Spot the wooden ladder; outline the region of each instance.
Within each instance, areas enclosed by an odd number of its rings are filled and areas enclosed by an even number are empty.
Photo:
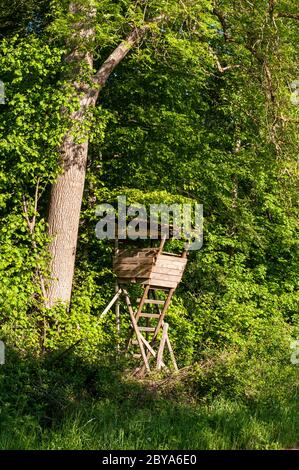
[[[123,289],[127,306],[129,311],[132,325],[132,332],[127,345],[127,351],[131,350],[135,346],[139,346],[139,354],[133,354],[133,357],[142,359],[141,366],[136,369],[135,374],[141,376],[146,372],[151,372],[150,362],[155,359],[156,367],[159,371],[163,367],[167,368],[163,359],[163,356],[166,346],[167,348],[174,368],[177,372],[178,368],[168,334],[169,324],[163,321],[175,290],[174,288],[160,288],[147,285],[144,289],[142,297],[138,301],[138,307],[136,311],[133,310],[128,292]],[[166,295],[164,300],[156,298],[156,290],[163,290]],[[151,310],[149,311],[146,307],[155,307],[155,313]]]

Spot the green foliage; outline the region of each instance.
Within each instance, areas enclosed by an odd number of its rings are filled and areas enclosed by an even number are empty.
[[[25,361],[9,350],[9,361],[0,372],[0,414],[1,420],[0,445],[2,449],[216,449],[279,449],[293,446],[298,440],[298,371],[289,364],[284,342],[275,334],[274,345],[270,330],[261,341],[250,342],[243,348],[228,348],[217,353],[213,350],[206,350],[201,362],[192,368],[185,368],[176,376],[141,382],[128,377],[122,370],[122,364],[98,358],[94,364],[72,354],[59,359],[51,356],[42,361],[27,357]]]
[[[145,2],[96,0],[79,0],[77,14],[69,13],[69,1],[4,2],[0,20],[0,79],[6,83],[6,105],[0,105],[0,313],[0,336],[9,349],[7,364],[1,371],[1,412],[5,426],[0,442],[1,447],[124,448],[186,447],[215,448],[275,448],[298,442],[298,406],[296,368],[290,365],[289,342],[299,337],[298,294],[298,108],[290,103],[290,82],[299,78],[297,23],[279,13],[296,12],[290,1],[279,2],[272,13],[267,1],[152,0]],[[117,340],[123,347],[129,328],[129,316],[122,314],[122,338],[117,338],[113,312],[102,319],[98,317],[115,292],[112,268],[113,244],[95,239],[96,204],[115,201],[118,194],[126,194],[128,203],[153,203],[196,202],[204,204],[204,245],[201,251],[190,254],[186,272],[169,312],[170,334],[180,367],[189,367],[180,384],[171,382],[170,390],[158,392],[158,405],[145,386],[126,383],[110,363],[96,372],[98,361],[115,355]],[[152,23],[143,39],[116,69],[101,92],[97,108],[86,116],[83,127],[90,140],[88,167],[81,218],[72,303],[67,313],[60,305],[51,310],[44,308],[43,283],[48,281],[47,207],[51,185],[60,170],[59,147],[71,124],[68,118],[79,105],[68,79],[71,68],[63,61],[71,46],[70,32],[92,6],[96,6],[95,38],[78,44],[78,50],[92,51],[96,70],[130,30],[162,14],[165,18],[158,24]],[[167,442],[160,437],[173,425],[175,429]],[[161,433],[151,430],[159,412]],[[131,289],[133,298],[139,297],[138,286]],[[82,77],[90,82],[89,70],[83,70]],[[133,409],[136,397],[140,410]],[[59,412],[60,408],[67,413],[64,419]],[[198,432],[198,419],[204,424]],[[75,138],[82,138],[81,128]]]

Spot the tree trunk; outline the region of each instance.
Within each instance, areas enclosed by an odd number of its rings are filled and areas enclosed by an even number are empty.
[[[134,28],[124,41],[119,44],[99,69],[96,74],[92,75],[93,65],[93,57],[87,46],[94,36],[94,21],[97,11],[91,6],[80,7],[73,1],[70,5],[70,13],[81,13],[81,19],[74,24],[74,31],[70,41],[73,45],[69,54],[66,58],[66,62],[70,64],[70,71],[69,80],[73,87],[75,95],[79,98],[80,104],[79,109],[71,115],[72,127],[65,137],[60,150],[61,158],[61,173],[52,188],[49,210],[48,231],[51,241],[49,249],[51,257],[50,273],[51,277],[47,292],[46,306],[51,307],[58,302],[69,304],[71,297],[80,215],[84,187],[88,149],[88,135],[80,133],[80,143],[76,142],[78,138],[78,131],[82,126],[88,110],[96,105],[100,89],[104,85],[116,66],[120,63],[130,50],[148,30],[153,23],[158,23],[165,19],[165,15],[160,15],[138,28]],[[86,65],[90,71],[89,84],[86,79]]]
[[[70,52],[65,60],[69,65],[69,74],[67,78],[71,82],[75,97],[79,98],[79,109],[71,114],[71,128],[64,139],[60,151],[60,159],[61,173],[52,187],[48,220],[48,233],[51,238],[51,242],[49,248],[51,259],[50,273],[51,277],[47,292],[46,306],[51,307],[57,302],[70,303],[72,286],[81,207],[83,195],[88,151],[88,136],[81,131],[87,110],[96,104],[96,91],[80,77],[86,75],[86,70],[90,70],[90,79],[92,79],[93,57],[86,47],[87,41],[92,41],[94,30],[93,22],[96,11],[91,7],[85,11],[73,1],[70,5],[70,13],[79,15],[85,13],[84,23],[82,19],[75,23],[73,33],[70,39]]]
[[[47,295],[48,299],[48,306],[52,306],[57,300],[67,303],[70,301],[74,269],[79,224],[85,177],[85,171],[88,147],[88,142],[82,145],[70,145],[65,154],[66,158],[70,163],[59,176],[52,188],[48,224],[49,230],[49,234],[52,239],[50,246],[51,264],[51,281],[49,286]],[[73,163],[79,153],[81,165]]]

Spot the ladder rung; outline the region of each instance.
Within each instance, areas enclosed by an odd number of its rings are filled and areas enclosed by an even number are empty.
[[[131,343],[133,345],[139,345],[138,341],[136,340],[132,340]]]
[[[164,252],[163,250],[162,255],[170,255],[175,257],[179,257],[182,258],[182,255],[174,253],[168,252]]]
[[[141,312],[140,316],[142,317],[149,318],[159,318],[160,316],[160,314],[156,314],[150,313]]]
[[[165,304],[165,300],[148,299],[146,299],[145,298],[144,303],[148,304],[163,305]],[[137,301],[139,304],[141,300],[141,298],[138,298]]]
[[[133,354],[133,358],[141,358],[141,354],[135,353]]]
[[[167,292],[172,288],[159,286],[150,286],[149,289],[152,290],[165,291]]]
[[[140,327],[138,326],[139,331],[152,332],[154,332],[156,328],[152,327],[146,327],[140,326]]]

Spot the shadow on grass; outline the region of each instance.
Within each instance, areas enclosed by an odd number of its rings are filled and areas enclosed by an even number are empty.
[[[0,370],[0,397],[1,411],[0,448],[5,449],[253,449],[282,448],[299,441],[297,426],[299,414],[296,402],[280,404],[253,406],[231,399],[221,397],[204,403],[189,399],[184,394],[180,397],[178,393],[165,395],[147,383],[128,379],[124,371],[124,365],[112,358],[101,359],[97,364],[89,364],[72,353],[57,362],[52,355],[39,360],[19,357],[14,351],[7,351],[7,363]]]

